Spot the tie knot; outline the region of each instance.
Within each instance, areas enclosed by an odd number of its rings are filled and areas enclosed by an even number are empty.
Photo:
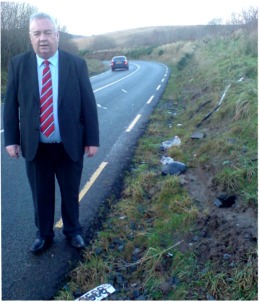
[[[44,60],[44,66],[48,66],[50,63],[48,60]]]

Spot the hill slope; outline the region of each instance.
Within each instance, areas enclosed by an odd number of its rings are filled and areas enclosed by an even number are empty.
[[[114,49],[121,49],[141,47],[167,44],[180,41],[193,41],[204,38],[206,39],[213,36],[216,38],[232,32],[239,26],[235,25],[199,25],[197,26],[169,26],[147,27],[126,30],[108,33],[101,35],[85,37],[76,37],[72,40],[80,50],[90,49],[91,50]]]

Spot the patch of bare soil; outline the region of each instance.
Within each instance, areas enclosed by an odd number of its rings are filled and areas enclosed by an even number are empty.
[[[214,173],[208,169],[199,167],[194,169],[188,169],[184,176],[182,174],[182,182],[197,205],[205,214],[201,215],[197,222],[196,236],[192,235],[191,242],[200,261],[205,262],[212,259],[216,265],[221,265],[221,268],[226,270],[231,269],[239,262],[246,262],[250,253],[256,252],[258,236],[257,231],[257,211],[248,205],[243,204],[243,202],[238,195],[235,202],[230,208],[219,207],[214,204],[215,199],[223,193],[220,188],[215,188],[212,181]]]

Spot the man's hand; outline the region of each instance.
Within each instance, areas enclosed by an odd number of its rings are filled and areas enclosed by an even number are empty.
[[[85,146],[85,153],[88,157],[92,157],[97,153],[98,149],[98,147],[94,146]]]
[[[20,146],[18,145],[8,145],[10,146],[6,146],[6,149],[10,157],[15,158],[19,158],[20,152]]]

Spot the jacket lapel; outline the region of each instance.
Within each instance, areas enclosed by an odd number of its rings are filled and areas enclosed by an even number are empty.
[[[39,87],[38,82],[37,65],[37,61],[35,53],[32,51],[31,51],[28,57],[28,63],[26,63],[26,75],[27,79],[26,83],[28,83],[28,89],[33,89],[33,91],[32,92],[34,97],[38,100],[39,100]],[[25,87],[24,87],[25,89],[27,88]]]
[[[59,50],[59,75],[58,86],[59,84],[58,91],[58,104],[59,106],[63,97],[69,73],[70,67],[70,66],[67,59],[66,60],[66,55],[63,51]]]

